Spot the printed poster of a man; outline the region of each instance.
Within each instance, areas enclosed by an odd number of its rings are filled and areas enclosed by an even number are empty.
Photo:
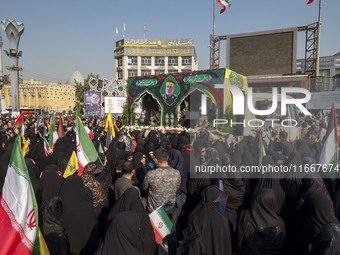
[[[180,88],[176,83],[175,81],[169,80],[164,82],[160,90],[160,92],[166,104],[170,106],[175,102],[180,92]]]
[[[101,116],[101,92],[99,92],[85,91],[84,94],[85,113],[85,115],[96,116]]]

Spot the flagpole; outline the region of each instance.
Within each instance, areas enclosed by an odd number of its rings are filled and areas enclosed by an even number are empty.
[[[214,42],[215,34],[215,12],[216,4],[216,0],[213,0],[213,45],[210,46],[214,47],[214,44],[215,40]]]
[[[317,44],[317,48],[316,65],[316,76],[319,76],[319,63],[320,47],[320,40],[321,24],[321,18],[322,4],[322,0],[319,0],[319,6],[318,23],[318,31]]]

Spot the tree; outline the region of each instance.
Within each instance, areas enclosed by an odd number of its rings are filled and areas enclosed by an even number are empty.
[[[123,107],[122,124],[126,126],[129,125],[129,118],[128,105],[127,101],[126,101],[123,106]],[[133,103],[131,107],[131,124],[133,125],[135,124],[136,116],[135,110],[137,105],[136,103]]]

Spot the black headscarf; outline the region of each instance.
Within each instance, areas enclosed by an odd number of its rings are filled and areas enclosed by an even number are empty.
[[[302,254],[308,251],[308,247],[311,242],[314,235],[317,234],[324,225],[330,223],[339,223],[335,216],[334,212],[330,206],[326,195],[318,190],[311,190],[305,194],[298,207],[295,226],[295,240],[296,242],[293,248],[293,254]]]
[[[129,211],[134,211],[139,214],[140,221],[141,225],[140,228],[140,232],[141,250],[146,254],[150,255],[155,254],[156,249],[156,245],[154,233],[149,217],[144,208],[141,202],[139,189],[135,187],[129,187],[124,193],[118,200],[114,206],[111,210],[108,215],[107,224],[107,228],[109,228],[115,218],[119,213]]]
[[[7,172],[8,167],[10,160],[10,159],[12,152],[14,143],[13,145],[13,143],[8,146],[7,146],[5,150],[1,156],[0,161],[1,162],[0,167],[0,191],[2,191],[3,186]]]
[[[226,192],[228,196],[226,206],[226,211],[236,215],[237,214],[238,214],[240,209],[242,209],[242,206],[244,202],[244,197],[246,190],[245,191],[245,186],[241,178],[235,174],[228,174],[228,178],[224,179],[223,182],[224,191]]]
[[[187,180],[187,172],[185,167],[185,163],[181,152],[178,150],[171,148],[168,150],[168,154],[170,161],[171,159],[171,167],[179,171],[181,175],[181,179],[180,190],[186,193],[187,193],[187,186],[186,188]]]
[[[49,197],[53,197],[58,195],[62,184],[63,182],[63,177],[58,175],[58,168],[55,164],[51,164],[46,166],[42,174],[42,178],[41,179],[38,193],[39,195],[38,196],[41,202],[45,200],[45,199]]]
[[[95,254],[98,255],[107,255],[111,254],[120,255],[141,255],[145,254],[142,248],[140,231],[142,224],[140,220],[140,215],[135,211],[126,211],[118,213],[109,226],[108,230],[103,241],[103,242]]]
[[[84,185],[82,178],[77,175],[72,175],[65,179],[59,194],[63,202],[63,210],[61,220],[68,234],[70,245],[70,254],[93,254],[96,249],[98,242],[100,238],[97,218],[93,209],[92,194],[89,188]]]
[[[329,201],[329,206],[334,209],[333,202],[325,185],[324,181],[321,176],[317,173],[315,173],[309,172],[311,173],[306,173],[302,180],[302,193],[304,193],[313,190],[317,190],[323,193],[327,196],[327,200]]]
[[[143,196],[148,194],[147,193],[147,192],[143,190],[142,189],[142,184],[145,178],[147,171],[147,169],[145,165],[143,165],[141,161],[144,156],[144,154],[140,152],[138,152],[134,154],[133,159],[133,164],[135,168],[135,174],[133,177],[135,187],[136,186],[142,190],[146,194],[143,193]]]
[[[334,203],[335,213],[337,218],[340,222],[340,182],[339,177],[336,181],[336,184],[335,191],[332,195],[333,205]]]
[[[312,247],[311,245],[309,252],[305,254],[307,255],[320,255],[318,254],[327,255],[340,255],[340,224],[335,223],[331,223],[323,226],[317,235],[314,236],[312,242]]]
[[[188,220],[188,236],[184,244],[184,250],[183,254],[194,255],[201,254],[218,255],[222,254],[227,255],[231,255],[232,253],[231,235],[230,234],[229,223],[226,217],[224,216],[219,207],[219,203],[215,202],[218,199],[220,192],[218,188],[214,186],[207,187],[202,195],[202,200],[191,213]]]
[[[293,234],[295,221],[296,207],[297,202],[301,195],[301,179],[303,174],[299,171],[292,171],[285,173],[281,173],[282,177],[281,181],[281,185],[285,193],[285,204],[283,209],[284,213],[281,215],[285,222],[287,237],[286,242],[286,246],[290,246],[292,241]],[[290,154],[287,161],[284,165],[285,165],[293,169],[299,169],[302,164],[300,153],[296,151]]]
[[[282,188],[279,176],[278,177],[276,172],[274,177],[272,173],[265,173],[263,177],[264,178],[259,179],[256,186],[254,191],[262,189],[272,189],[275,195],[275,211],[280,212],[280,216],[282,212],[281,210],[283,209],[285,201],[285,194],[283,188]],[[264,156],[262,160],[262,165],[266,165],[275,166],[275,164],[271,156]]]
[[[136,152],[135,154],[134,152],[133,158],[133,162],[132,160],[135,169],[139,169],[137,168],[143,167],[143,163],[142,165],[141,160],[143,157],[144,156],[142,152]]]
[[[53,197],[45,200],[44,201],[41,206],[42,210],[42,232],[51,255],[52,254],[65,255],[69,254],[69,243],[66,231],[64,227],[61,222],[62,206],[63,208],[61,197]]]
[[[284,243],[285,230],[285,226],[283,221],[276,210],[275,201],[276,197],[272,189],[260,189],[255,194],[254,199],[250,208],[242,213],[239,222],[238,230],[240,246],[240,254],[254,254],[269,255],[280,254]]]
[[[211,147],[207,147],[209,148],[206,148],[206,162],[208,166],[213,166],[220,165],[221,163],[220,158],[219,160],[219,155],[216,149]]]
[[[30,158],[26,158],[25,161],[28,171],[29,175],[34,191],[35,194],[37,194],[38,188],[39,190],[40,182],[40,172],[34,160]]]
[[[33,151],[32,153],[32,157],[36,163],[36,164],[38,167],[40,172],[42,172],[47,164],[48,164],[48,160],[51,156],[51,154],[50,153],[49,157],[46,157],[44,149],[44,143],[43,139],[40,139],[36,145],[36,149],[33,154]]]

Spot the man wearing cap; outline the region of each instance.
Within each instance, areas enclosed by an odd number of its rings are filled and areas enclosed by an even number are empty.
[[[166,91],[165,91],[166,93],[165,98],[169,98],[174,96],[173,95],[175,88],[175,84],[171,81],[170,81],[166,83]]]
[[[163,96],[165,101],[168,105],[172,105],[175,100],[176,100],[177,95],[175,93],[174,95],[175,87],[175,83],[172,81],[168,81],[167,83],[166,81],[165,94]]]

